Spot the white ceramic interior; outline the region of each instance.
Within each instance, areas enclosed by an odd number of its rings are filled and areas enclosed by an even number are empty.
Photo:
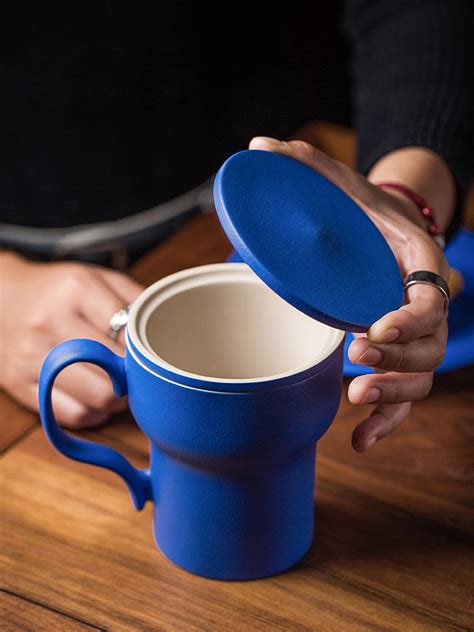
[[[162,279],[145,290],[134,303],[129,315],[128,334],[137,348],[152,361],[176,373],[216,381],[256,382],[288,376],[318,364],[334,351],[343,339],[344,332],[325,325],[301,313],[268,288],[246,264],[233,264],[226,263],[202,266],[182,271]]]

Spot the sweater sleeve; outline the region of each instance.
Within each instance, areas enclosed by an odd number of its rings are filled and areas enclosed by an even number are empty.
[[[358,165],[361,172],[367,174],[373,164],[385,154],[397,148],[409,146],[427,147],[440,155],[451,170],[457,187],[457,202],[454,217],[447,231],[447,238],[453,234],[461,222],[463,205],[472,174],[474,145],[474,1],[466,0],[346,0],[344,22],[352,47],[352,70],[355,117],[359,137],[358,154]]]

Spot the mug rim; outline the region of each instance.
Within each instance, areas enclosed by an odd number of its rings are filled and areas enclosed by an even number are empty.
[[[299,381],[314,373],[320,371],[332,362],[332,357],[343,342],[346,332],[322,323],[322,325],[333,332],[332,338],[322,350],[318,350],[309,361],[290,370],[271,375],[251,378],[228,378],[203,375],[184,370],[168,362],[156,353],[149,350],[141,339],[139,328],[140,324],[139,320],[140,312],[145,309],[150,300],[166,288],[171,288],[186,280],[195,280],[195,285],[190,284],[188,288],[206,285],[227,274],[239,274],[240,278],[261,283],[271,290],[247,264],[225,262],[191,267],[166,276],[152,284],[141,293],[131,305],[126,331],[126,343],[134,359],[144,364],[149,370],[177,382],[211,389],[218,387],[222,390],[226,388],[259,387],[266,385],[278,386],[289,381]],[[178,289],[171,296],[179,293],[184,288]]]

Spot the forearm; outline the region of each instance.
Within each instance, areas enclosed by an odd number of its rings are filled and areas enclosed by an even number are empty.
[[[422,147],[406,147],[389,152],[377,161],[370,170],[368,174],[368,179],[375,184],[383,182],[390,182],[402,184],[415,191],[426,200],[435,213],[435,219],[443,234],[452,221],[456,203],[456,189],[452,172],[440,156],[432,151]],[[387,188],[387,192],[399,198],[406,203],[407,214],[411,215],[414,221],[426,228],[426,222],[421,215],[420,210],[401,193]]]
[[[474,53],[474,41],[470,33],[474,12],[474,3],[467,0],[412,2],[408,0],[346,0],[346,27],[352,42],[353,54],[354,107],[359,138],[358,149],[358,165],[361,172],[373,178],[391,180],[399,179],[425,197],[439,215],[438,221],[450,236],[460,223],[464,199],[472,173],[472,150],[474,131],[474,85],[471,79],[470,59]],[[433,151],[451,175],[431,161],[428,153],[420,160],[421,154],[411,161],[415,148]],[[399,148],[408,153],[397,156]],[[455,200],[453,205],[453,181]]]

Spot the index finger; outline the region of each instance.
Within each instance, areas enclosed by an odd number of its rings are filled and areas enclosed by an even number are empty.
[[[367,337],[373,342],[379,343],[398,342],[408,342],[434,333],[441,325],[446,317],[445,310],[445,303],[443,295],[434,285],[417,284],[410,287],[406,292],[408,302],[399,309],[387,314],[371,326],[367,333]]]
[[[144,287],[129,276],[127,274],[113,270],[104,268],[97,268],[98,273],[102,279],[123,301],[125,305],[132,303],[135,298],[143,291]]]

